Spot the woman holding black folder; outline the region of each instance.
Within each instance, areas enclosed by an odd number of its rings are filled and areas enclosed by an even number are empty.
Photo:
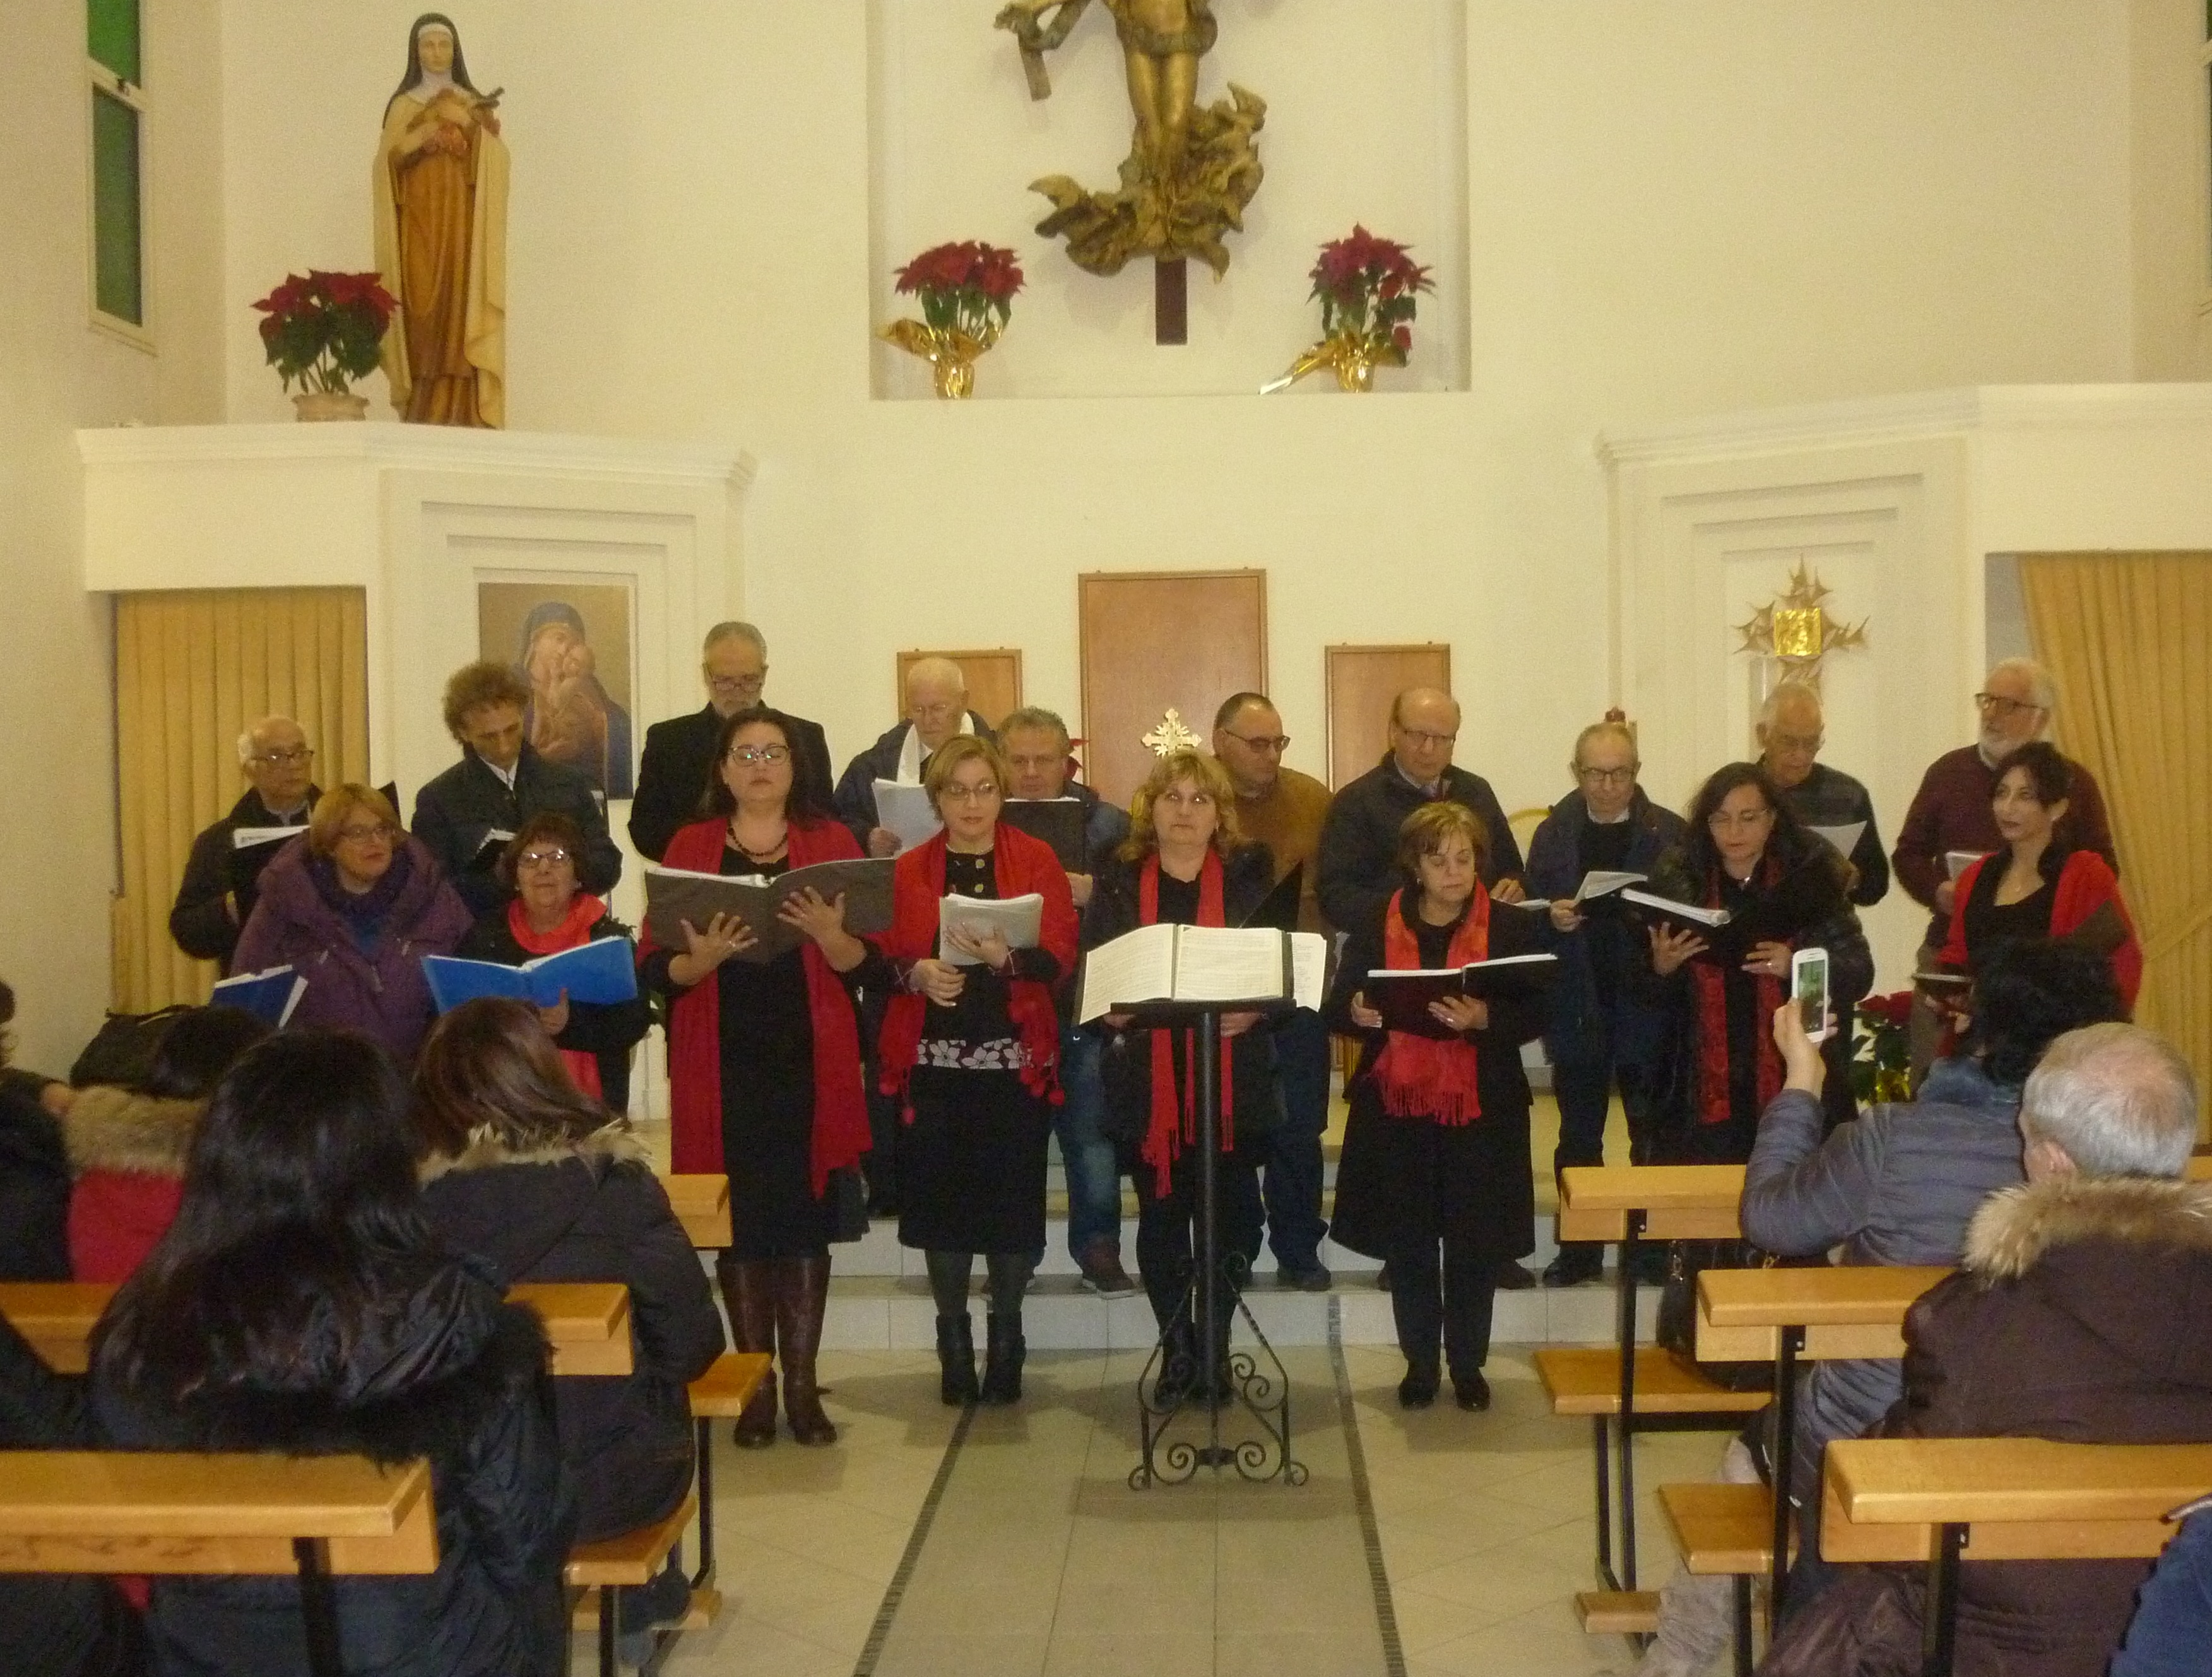
[[[1779,789],[1759,764],[1737,762],[1718,770],[1702,786],[1686,813],[1687,836],[1654,868],[1649,894],[1705,910],[1726,909],[1729,923],[1708,929],[1655,912],[1649,919],[1649,991],[1670,1009],[1673,1065],[1660,1074],[1656,1104],[1662,1163],[1742,1164],[1749,1158],[1761,1111],[1782,1086],[1785,1072],[1769,1027],[1774,1012],[1790,992],[1791,957],[1797,949],[1824,948],[1829,957],[1828,995],[1838,1018],[1872,987],[1871,951],[1846,893],[1843,860],[1795,817]],[[1824,1099],[1830,1127],[1856,1115],[1849,1079],[1832,1065]]]
[[[1446,995],[1428,1003],[1424,1029],[1389,1030],[1370,994],[1376,974],[1391,969],[1439,971],[1540,951],[1534,916],[1496,914],[1480,878],[1489,839],[1484,822],[1465,805],[1438,800],[1416,809],[1401,827],[1397,860],[1404,879],[1375,923],[1351,930],[1326,1013],[1333,1030],[1365,1039],[1348,1091],[1350,1111],[1338,1176],[1333,1239],[1390,1264],[1393,1312],[1407,1370],[1397,1393],[1402,1407],[1425,1407],[1436,1400],[1445,1361],[1461,1409],[1487,1410],[1492,1394],[1482,1370],[1489,1348],[1496,1273],[1534,1249],[1534,1202],[1529,1137],[1531,1093],[1521,1061],[1521,1045],[1542,1033],[1548,1014],[1540,987],[1525,979]]]
[[[816,1365],[830,1273],[830,1243],[864,1234],[866,1217],[856,1165],[871,1142],[860,1066],[860,1036],[849,988],[870,950],[843,927],[843,897],[826,902],[809,890],[787,901],[781,914],[805,939],[769,962],[732,961],[759,937],[735,914],[715,914],[704,928],[684,922],[684,948],[657,947],[649,928],[639,951],[641,983],[669,997],[672,1164],[677,1173],[727,1174],[732,1243],[715,1261],[736,1351],[778,1353],[792,1436],[803,1445],[830,1445],[838,1435],[819,1401]],[[665,866],[731,876],[774,876],[813,863],[860,856],[857,841],[818,799],[810,778],[794,776],[793,726],[780,711],[757,706],[737,711],[721,724],[697,821],[678,830],[664,854]],[[775,1440],[776,1388],[764,1381],[736,1423],[738,1444],[762,1448]]]

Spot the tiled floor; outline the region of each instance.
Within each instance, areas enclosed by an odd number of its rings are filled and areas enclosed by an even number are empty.
[[[979,1413],[886,1632],[871,1656],[871,1637],[952,1433],[957,1414],[937,1403],[933,1356],[898,1352],[826,1353],[830,1410],[845,1431],[836,1449],[738,1453],[724,1437],[716,1443],[721,1618],[682,1643],[665,1668],[675,1674],[971,1677],[1266,1673],[1271,1677],[1382,1677],[1386,1667],[1325,1349],[1288,1352],[1298,1384],[1299,1453],[1314,1469],[1306,1488],[1194,1486],[1132,1492],[1122,1481],[1136,1455],[1130,1354],[1073,1352],[1034,1354],[1028,1397],[1017,1411]],[[1627,1669],[1634,1661],[1620,1639],[1583,1638],[1571,1616],[1571,1595],[1590,1583],[1591,1495],[1587,1425],[1550,1417],[1524,1356],[1501,1348],[1489,1364],[1497,1404],[1488,1414],[1398,1409],[1395,1352],[1354,1346],[1342,1352],[1407,1677],[1541,1677]],[[1650,1489],[1666,1480],[1710,1476],[1723,1441],[1720,1435],[1656,1434],[1639,1443],[1641,1559],[1650,1584],[1672,1569],[1672,1552]],[[586,1639],[579,1638],[577,1671],[589,1669]]]

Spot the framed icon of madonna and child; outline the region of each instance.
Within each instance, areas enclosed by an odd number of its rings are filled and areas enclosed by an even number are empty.
[[[609,799],[628,799],[635,791],[634,583],[629,579],[568,576],[477,582],[479,656],[512,664],[532,691],[524,720],[526,741],[545,759],[577,769]]]

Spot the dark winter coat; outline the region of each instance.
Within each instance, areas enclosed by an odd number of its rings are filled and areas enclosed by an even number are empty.
[[[96,1331],[92,1388],[96,1425],[110,1443],[125,1449],[363,1455],[386,1464],[427,1458],[431,1467],[440,1565],[432,1575],[337,1579],[337,1613],[345,1668],[388,1677],[562,1677],[568,1667],[567,1614],[560,1577],[576,1520],[555,1427],[544,1328],[528,1309],[503,1303],[499,1289],[467,1267],[416,1252],[387,1258],[363,1282],[374,1302],[368,1331],[342,1357],[322,1312],[301,1326],[299,1386],[246,1386],[215,1366],[187,1396],[131,1389],[122,1382],[123,1347]],[[307,1670],[298,1586],[291,1577],[156,1579],[147,1626],[158,1670],[203,1677],[292,1677]]]
[[[258,876],[283,846],[275,842],[239,852],[233,845],[233,834],[236,829],[286,825],[269,811],[258,791],[249,788],[226,816],[196,835],[168,922],[173,941],[189,957],[216,961],[226,976],[232,971],[232,957],[242,928],[257,901]],[[307,794],[307,809],[311,811],[321,792],[311,785]],[[236,920],[233,920],[227,898],[235,899]]]
[[[1971,1225],[1961,1270],[1916,1302],[1905,1321],[1905,1394],[1882,1429],[1896,1437],[2040,1437],[2070,1443],[2198,1443],[2212,1441],[2212,1339],[2192,1328],[2212,1314],[2212,1185],[2140,1179],[2065,1177],[2002,1191],[1985,1204]],[[1961,1573],[1955,1670],[1963,1677],[2101,1677],[2127,1626],[2150,1563],[2140,1560],[1968,1562]],[[1918,1671],[1924,1569],[1852,1569],[1785,1627],[1762,1670],[1776,1677],[1882,1677]]]
[[[79,1091],[62,1123],[70,1167],[76,1176],[69,1212],[69,1248],[73,1279],[118,1285],[133,1273],[173,1222],[180,1200],[185,1159],[206,1102],[161,1099],[114,1086],[95,1085]]]
[[[714,773],[714,749],[725,720],[710,703],[696,712],[654,724],[647,730],[641,764],[628,824],[630,838],[641,855],[659,862],[677,829],[700,819],[702,799]],[[818,724],[792,715],[794,784],[813,786],[817,803],[827,809],[834,798],[830,761],[825,734]]]
[[[724,1331],[703,1270],[639,1143],[624,1129],[611,1126],[582,1141],[516,1152],[486,1139],[456,1158],[434,1160],[425,1170],[424,1214],[450,1247],[485,1261],[503,1286],[523,1281],[614,1282],[629,1288],[635,1368],[629,1376],[566,1376],[555,1382],[561,1442],[579,1496],[580,1538],[593,1541],[665,1516],[687,1494],[693,1470],[692,1425],[684,1389],[725,1350]]]
[[[16,1086],[0,1086],[0,1281],[52,1281],[70,1279],[66,1233],[70,1182],[63,1139],[58,1121],[33,1097]]]
[[[852,832],[866,854],[869,833],[879,824],[873,786],[877,779],[895,779],[910,722],[902,721],[881,735],[874,744],[852,759],[836,785],[834,799],[836,816]],[[981,714],[971,710],[966,714],[969,731],[978,737],[995,742],[997,736]]]
[[[1397,859],[1398,835],[1407,817],[1431,799],[1399,770],[1394,756],[1389,756],[1336,793],[1323,826],[1317,854],[1319,908],[1331,926],[1345,933],[1379,923],[1382,907],[1401,880]],[[1443,771],[1442,798],[1471,809],[1482,821],[1488,842],[1488,857],[1480,876],[1486,888],[1523,874],[1523,860],[1508,818],[1487,781],[1455,764]]]
[[[257,972],[288,963],[308,986],[289,1022],[296,1026],[354,1030],[383,1042],[404,1064],[411,1060],[433,1018],[434,1006],[420,961],[424,955],[453,953],[472,921],[422,841],[410,837],[400,842],[410,871],[374,939],[366,948],[348,920],[325,901],[314,881],[306,846],[288,846],[261,875],[261,899],[240,939],[236,960],[241,972]]]
[[[514,790],[472,750],[464,746],[461,760],[423,786],[416,798],[411,829],[415,838],[427,846],[467,907],[473,921],[514,894],[493,871],[500,846],[486,853],[484,842],[495,829],[512,834],[531,816],[558,813],[574,821],[585,835],[585,854],[575,861],[581,889],[604,898],[619,880],[623,859],[609,832],[603,799],[589,778],[575,768],[549,761],[526,743],[518,761]]]

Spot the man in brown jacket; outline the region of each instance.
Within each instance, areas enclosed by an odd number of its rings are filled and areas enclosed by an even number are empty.
[[[1971,1225],[1960,1272],[1924,1294],[1906,1318],[1903,1395],[1881,1429],[1894,1437],[2026,1437],[2077,1443],[2212,1442],[2212,1340],[2197,1329],[2212,1312],[2212,1185],[2180,1181],[2197,1135],[2197,1095],[2188,1066],[2164,1040],[2136,1026],[2101,1024],[2059,1036],[2027,1083],[2020,1116],[2027,1182],[1990,1196]],[[1969,1677],[2100,1677],[2124,1634],[2148,1561],[1969,1562],[1961,1574],[1954,1671]],[[1775,1677],[1871,1677],[1918,1670],[1923,1585],[1917,1571],[1850,1568],[1850,1573],[1784,1625],[1761,1672]]]

